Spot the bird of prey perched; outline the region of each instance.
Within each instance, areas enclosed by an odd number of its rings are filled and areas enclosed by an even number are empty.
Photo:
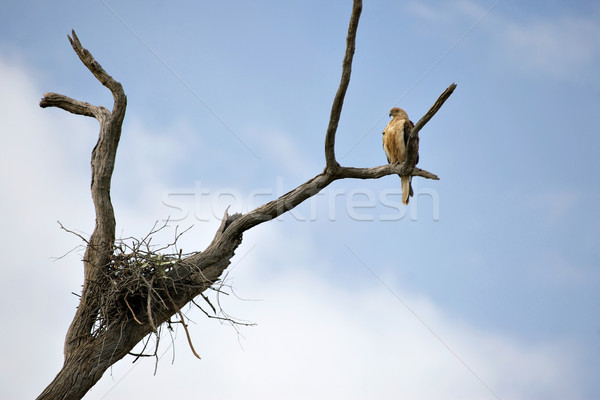
[[[402,108],[395,107],[391,109],[389,114],[392,118],[387,125],[383,132],[383,147],[389,163],[401,163],[406,159],[408,136],[414,126],[413,122],[409,118],[406,112]],[[400,176],[402,189],[402,203],[406,205],[409,203],[409,197],[413,197],[413,190],[411,184],[412,176]],[[416,160],[418,163],[418,156]]]

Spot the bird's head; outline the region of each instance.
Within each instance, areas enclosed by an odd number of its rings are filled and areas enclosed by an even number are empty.
[[[408,120],[408,116],[406,112],[401,108],[397,107],[395,107],[390,110],[389,116],[394,118],[399,117],[403,118]]]

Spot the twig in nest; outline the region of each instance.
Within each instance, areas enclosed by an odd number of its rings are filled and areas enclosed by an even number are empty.
[[[201,297],[207,302],[213,311],[214,314],[218,314],[217,313],[216,309],[207,296],[202,293],[200,293]],[[202,311],[202,308],[197,305],[194,301],[194,300],[191,301],[199,307]]]
[[[133,310],[127,300],[127,295],[126,297],[125,295],[124,300],[128,308],[132,314],[134,319],[138,324],[143,325],[137,318]]]
[[[147,305],[148,321],[152,328],[155,333],[157,332],[157,329],[154,323],[152,313],[152,311],[151,302],[152,298],[150,290],[148,293],[147,300]],[[152,283],[154,276],[150,279],[150,283],[149,288],[152,288]]]
[[[229,317],[220,317],[215,315],[211,315],[198,304],[193,300],[192,299],[192,303],[198,308],[209,318],[227,322],[231,323],[233,325],[252,326],[256,326],[256,323],[245,322],[241,322]],[[222,313],[225,315],[227,314]],[[211,306],[212,308],[212,303]]]
[[[194,355],[199,359],[201,359],[201,358],[195,350],[193,346],[189,332],[182,313],[179,308],[177,308],[177,312],[181,319],[181,322],[186,334],[187,339],[191,350]]]

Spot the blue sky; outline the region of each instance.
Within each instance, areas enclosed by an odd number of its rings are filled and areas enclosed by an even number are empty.
[[[133,395],[196,395],[200,387],[205,398],[295,398],[530,399],[596,399],[600,393],[596,372],[600,367],[600,261],[599,240],[598,129],[595,119],[600,101],[600,6],[594,2],[365,1],[358,33],[354,65],[336,142],[337,159],[345,166],[377,166],[386,162],[380,141],[390,107],[401,105],[416,122],[451,82],[459,88],[421,133],[420,167],[440,175],[441,181],[414,180],[416,196],[409,207],[398,206],[400,182],[395,175],[372,181],[340,180],[293,212],[246,233],[226,279],[238,295],[220,299],[228,313],[258,325],[237,330],[205,318],[198,310],[188,309],[195,348],[204,359],[193,359],[182,331],[175,332],[175,363],[169,340],[162,341],[157,375],[151,358],[134,364],[126,359],[114,366],[85,399],[115,399]],[[0,110],[4,124],[1,136],[5,261],[0,287],[4,327],[0,336],[7,348],[0,376],[0,398],[31,398],[40,393],[61,367],[63,338],[76,306],[82,278],[81,249],[53,261],[81,243],[59,229],[57,221],[85,235],[92,231],[94,218],[89,191],[89,155],[97,137],[97,121],[36,105],[44,92],[53,91],[95,104],[112,105],[110,93],[81,65],[65,37],[72,29],[109,73],[124,85],[129,104],[118,154],[112,192],[120,237],[143,236],[155,222],[171,217],[171,230],[156,238],[167,243],[176,225],[193,228],[180,240],[184,251],[202,250],[210,241],[225,207],[244,212],[292,188],[320,172],[324,166],[323,143],[332,100],[338,85],[351,2],[147,2],[139,4],[102,1],[57,3],[26,1],[0,4]]]

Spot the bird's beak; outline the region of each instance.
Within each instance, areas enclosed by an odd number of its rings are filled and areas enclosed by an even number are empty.
[[[391,117],[392,115],[391,111],[388,116]]]

